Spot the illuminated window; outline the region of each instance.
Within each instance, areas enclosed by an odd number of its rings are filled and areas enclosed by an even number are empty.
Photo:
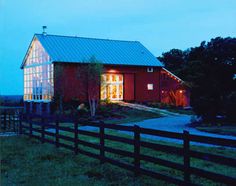
[[[26,62],[24,68],[24,100],[45,101],[50,101],[53,96],[53,91],[54,87],[53,82],[53,65],[50,61],[50,57],[49,56],[42,46],[38,40],[34,40],[28,55],[26,59]]]
[[[101,80],[102,78],[101,89],[101,100],[109,99],[110,100],[123,100],[123,75],[119,74],[103,74]]]
[[[149,90],[153,90],[153,84],[147,84],[147,89]]]

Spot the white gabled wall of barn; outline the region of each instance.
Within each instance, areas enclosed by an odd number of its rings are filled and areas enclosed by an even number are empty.
[[[42,108],[46,103],[50,103],[54,94],[54,82],[53,75],[54,71],[53,64],[51,61],[50,57],[41,44],[38,40],[37,38],[34,38],[33,42],[32,42],[25,59],[23,68],[24,72],[24,99],[26,106],[28,101],[29,102],[27,107],[29,111],[36,110],[37,113],[42,113]],[[48,111],[49,109],[47,104],[44,110]],[[33,108],[36,104],[36,108],[34,110]]]

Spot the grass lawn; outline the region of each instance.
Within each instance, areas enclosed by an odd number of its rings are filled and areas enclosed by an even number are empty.
[[[200,127],[196,127],[196,129],[207,132],[211,133],[215,133],[219,134],[228,135],[236,136],[236,126],[198,126]]]
[[[125,123],[142,121],[148,119],[157,118],[161,117],[161,114],[157,113],[150,112],[146,111],[143,111],[127,107],[119,105],[120,104],[114,103],[101,103],[97,109],[96,114],[96,119],[104,121],[105,123],[116,124],[120,124]],[[88,115],[84,115],[83,118],[86,118],[84,119],[91,117]]]
[[[101,165],[98,160],[81,155],[76,155],[72,152],[59,147],[59,149],[52,145],[48,144],[42,144],[39,141],[22,136],[20,137],[1,137],[1,181],[0,185],[6,186],[7,185],[36,185],[64,185],[113,185],[171,185],[162,181],[144,176],[134,177],[133,173],[107,163]],[[204,161],[201,160],[191,159],[191,165],[197,167],[234,177],[236,177],[236,168],[233,168]],[[183,163],[183,158],[175,155],[156,151],[145,148],[141,148],[141,153],[148,155],[157,157],[175,162]],[[141,165],[146,168],[160,172],[171,176],[178,177],[182,176],[181,172],[173,169],[145,162],[141,162]],[[236,151],[228,149],[212,147],[204,147],[192,146],[193,149],[206,152],[206,151],[231,157],[235,157]],[[127,144],[106,140],[105,143],[108,146],[133,152],[133,147]],[[195,183],[207,185],[219,185],[205,179],[191,176]],[[106,153],[106,156],[118,159],[125,162],[133,163],[132,159],[109,153]],[[95,143],[99,141],[97,138],[83,136],[79,136],[84,140]],[[182,146],[179,144],[156,141],[151,141],[156,143],[167,144],[171,146]],[[109,130],[110,134],[120,135],[131,139],[131,136],[125,135]],[[83,149],[98,153],[98,151],[84,146]],[[69,133],[63,133],[63,135],[72,135]]]
[[[86,186],[95,185],[99,186],[104,185],[135,185],[136,182],[139,185],[153,185],[163,185],[164,182],[155,180],[151,178],[147,177],[134,178],[133,173],[108,164],[99,165],[101,164],[98,160],[81,155],[76,155],[72,152],[61,148],[57,149],[53,145],[47,144],[42,144],[38,141],[34,140],[30,140],[26,137],[7,137],[1,138],[1,181],[0,185],[5,186],[20,185],[33,186],[58,185],[67,186],[84,185]]]
[[[146,111],[143,111],[135,109],[127,108],[121,110],[116,114],[118,114],[122,117],[118,118],[109,118],[102,120],[106,123],[115,124],[120,124],[124,123],[135,122],[142,121],[147,119],[158,118],[162,116],[160,114]]]
[[[160,114],[146,111],[143,111],[135,109],[125,107],[120,110],[115,112],[114,116],[112,113],[111,117],[105,117],[97,118],[97,120],[104,121],[104,123],[109,124],[122,124],[126,123],[144,121],[142,120],[157,118],[158,118],[162,116]],[[60,127],[61,126],[73,127],[74,125],[75,124],[68,122],[64,122],[66,123],[60,123]],[[86,116],[85,118],[82,119],[86,119]]]
[[[122,124],[126,123],[144,121],[142,120],[157,118],[161,117],[161,114],[157,113],[150,112],[146,111],[143,111],[127,107],[121,106],[117,104],[112,103],[110,104],[102,107],[102,109],[98,107],[97,113],[96,120],[104,121],[104,123],[109,124]],[[74,123],[68,122],[61,123],[60,121],[60,126],[73,127],[74,127]],[[84,115],[86,116],[80,116],[83,120],[90,119],[90,116],[88,115]],[[31,120],[34,121],[40,122],[41,120],[40,118],[36,118],[36,119]],[[56,124],[54,123],[53,123],[51,124]]]

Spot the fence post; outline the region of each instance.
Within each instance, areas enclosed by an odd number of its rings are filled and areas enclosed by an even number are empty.
[[[190,147],[189,132],[184,130],[183,134],[184,146],[183,153],[184,151],[184,180],[187,185],[190,183]]]
[[[78,152],[78,124],[77,119],[74,123],[74,152],[77,156]]]
[[[12,129],[11,128],[11,116],[9,112],[8,117],[8,130]]]
[[[4,118],[4,114],[3,116],[1,109],[0,112],[0,126],[2,130],[2,115]]]
[[[18,117],[17,116],[15,112],[13,115],[13,132],[17,132],[16,129],[15,124],[16,126],[16,121],[14,120]]]
[[[29,136],[32,137],[32,119],[30,114],[29,117],[29,131],[30,129],[29,133],[30,132]]]
[[[99,130],[100,144],[100,162],[102,165],[105,161],[104,162],[105,154],[104,148],[105,142],[104,136],[105,132],[104,127],[104,123],[105,122],[101,121],[99,123]]]
[[[56,130],[55,133],[55,137],[56,139],[55,138],[56,144],[57,149],[59,146],[59,122],[58,118],[56,118],[56,122],[55,129]]]
[[[41,121],[41,143],[44,143],[45,139],[44,141],[45,137],[45,120],[42,116]]]
[[[6,129],[6,112],[4,112],[4,120],[3,125],[4,123],[3,128],[5,131]]]
[[[21,136],[22,132],[22,115],[23,114],[19,113],[19,133]]]
[[[140,172],[140,127],[136,125],[134,125],[134,162],[135,172],[135,176],[138,176]]]

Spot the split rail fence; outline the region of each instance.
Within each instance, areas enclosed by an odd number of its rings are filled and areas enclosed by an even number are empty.
[[[236,168],[236,159],[210,153],[197,151],[191,149],[190,142],[196,142],[233,148],[236,148],[236,140],[208,137],[190,134],[186,131],[181,133],[162,131],[144,128],[137,126],[129,126],[105,124],[102,122],[87,122],[86,125],[99,129],[94,131],[83,130],[79,128],[79,121],[73,122],[73,127],[62,125],[63,118],[48,117],[33,115],[22,115],[20,120],[19,131],[20,134],[24,134],[37,139],[43,143],[45,142],[53,144],[57,147],[63,147],[73,151],[77,154],[82,154],[100,160],[101,164],[107,162],[133,172],[137,175],[145,175],[171,183],[178,185],[196,185],[190,177],[194,175],[208,179],[213,181],[230,185],[236,185],[236,177],[233,177],[198,168],[191,166],[191,159],[194,158]],[[182,178],[177,178],[147,169],[142,166],[143,161],[156,164],[181,171],[183,175]],[[169,153],[181,156],[183,159],[183,163],[178,163],[151,156],[147,154],[142,154],[140,149],[143,147],[158,151]],[[180,140],[184,141],[182,147],[175,147],[142,140],[141,135],[150,135]],[[116,148],[106,146],[106,140],[128,144],[133,146],[133,152]],[[133,134],[133,139],[112,134],[106,133],[106,129],[109,129],[117,131],[125,131]],[[106,156],[106,152],[131,158],[133,160],[132,163],[123,162],[117,159]],[[98,138],[99,143],[92,143],[82,139],[82,136],[86,136]],[[83,146],[98,150],[99,153],[94,153],[83,148]],[[63,135],[64,132],[71,133],[71,135]],[[70,144],[63,143],[62,141],[68,141]]]
[[[19,125],[19,113],[14,113],[16,112],[11,113],[5,112],[1,112],[0,115],[0,132],[13,132],[18,133]]]

